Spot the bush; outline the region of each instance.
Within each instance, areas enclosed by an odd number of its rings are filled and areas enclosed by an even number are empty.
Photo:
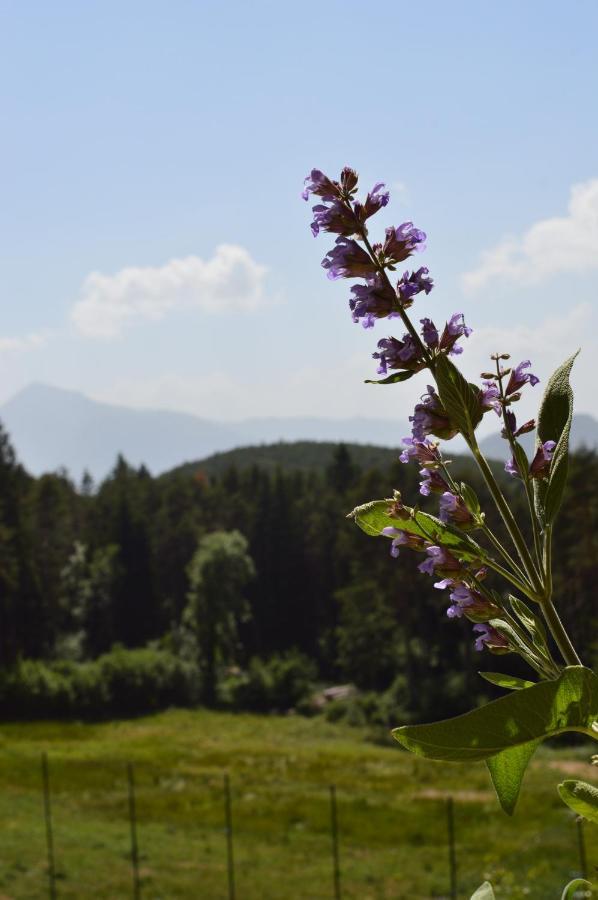
[[[190,664],[165,651],[148,648],[132,650],[116,648],[94,661],[85,663],[65,662],[46,663],[39,661],[25,660],[0,675],[0,714],[3,719],[78,718],[98,719],[116,716],[127,716],[151,712],[173,705],[188,706],[197,701],[199,692],[197,670]]]
[[[285,654],[275,655],[265,661],[254,657],[246,671],[230,675],[221,682],[219,688],[220,702],[233,709],[261,712],[285,711],[296,706],[313,691],[317,670],[315,662],[297,651],[291,651]]]

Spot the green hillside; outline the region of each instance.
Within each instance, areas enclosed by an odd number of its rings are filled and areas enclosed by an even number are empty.
[[[227,452],[217,453],[202,460],[186,463],[167,474],[196,474],[199,470],[210,476],[220,475],[232,466],[242,470],[257,465],[263,470],[273,471],[279,468],[286,471],[323,472],[330,466],[339,447],[339,443],[307,441],[287,442],[282,441],[272,444],[263,444],[238,448]],[[400,450],[372,445],[348,443],[344,445],[348,450],[355,465],[361,469],[386,467],[395,462]]]

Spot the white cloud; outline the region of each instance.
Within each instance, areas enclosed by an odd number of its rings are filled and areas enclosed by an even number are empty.
[[[119,336],[126,325],[136,319],[159,320],[175,309],[197,309],[210,314],[239,311],[250,312],[266,303],[264,284],[267,268],[255,262],[248,251],[241,246],[224,244],[217,247],[214,256],[207,261],[195,256],[171,260],[159,267],[127,267],[110,276],[93,271],[84,281],[80,298],[73,307],[71,314],[72,321],[79,332],[88,337],[111,338]]]
[[[469,291],[476,291],[497,277],[507,278],[522,284],[538,283],[550,276],[562,273],[580,273],[598,269],[598,178],[572,186],[567,215],[542,220],[534,224],[520,237],[508,236],[491,249],[482,254],[481,262],[477,268],[463,274],[462,281],[464,288]]]
[[[44,346],[48,341],[50,337],[49,332],[42,332],[38,333],[30,333],[21,337],[4,337],[0,336],[0,353],[17,353],[38,348]]]

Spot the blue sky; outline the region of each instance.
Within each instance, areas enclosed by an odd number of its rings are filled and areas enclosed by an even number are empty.
[[[388,327],[366,332],[352,323],[347,311],[348,283],[329,283],[319,263],[332,241],[311,238],[309,208],[299,198],[302,180],[314,164],[335,176],[345,163],[358,168],[364,188],[383,179],[391,190],[391,205],[378,215],[379,227],[411,219],[428,233],[428,251],[415,262],[429,266],[437,287],[416,309],[439,320],[460,309],[475,330],[462,362],[476,376],[494,348],[532,357],[542,379],[581,343],[584,347],[575,382],[579,409],[598,414],[592,383],[592,357],[598,352],[596,302],[598,283],[598,118],[596,113],[598,6],[593,2],[437,2],[375,6],[354,2],[284,4],[260,2],[8,2],[0,3],[0,86],[2,201],[0,208],[0,403],[31,380],[76,389],[102,400],[191,411],[210,418],[235,419],[248,415],[397,416],[403,420],[424,385],[384,388],[362,385],[374,373],[370,355]]]

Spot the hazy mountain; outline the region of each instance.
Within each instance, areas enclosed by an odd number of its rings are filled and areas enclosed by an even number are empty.
[[[385,420],[365,419],[273,418],[251,419],[236,423],[218,422],[179,412],[137,409],[97,402],[78,392],[32,383],[0,408],[0,419],[8,431],[21,463],[34,475],[64,467],[78,480],[85,468],[97,479],[103,478],[112,468],[119,452],[134,466],[144,464],[156,475],[191,460],[197,460],[241,446],[294,440],[339,441],[395,446],[409,430]]]

